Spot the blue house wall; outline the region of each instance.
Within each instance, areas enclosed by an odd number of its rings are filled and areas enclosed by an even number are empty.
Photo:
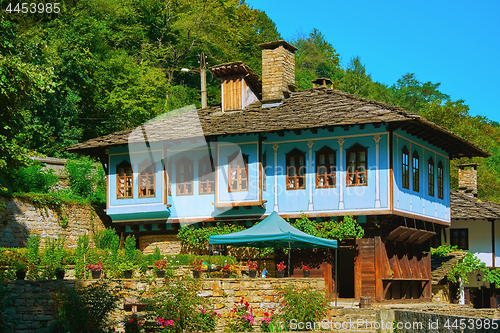
[[[108,213],[116,221],[131,219],[142,219],[141,214],[155,219],[154,213],[178,220],[212,220],[218,217],[233,217],[242,219],[269,214],[274,210],[283,215],[298,216],[303,213],[319,216],[388,214],[395,211],[449,222],[449,159],[447,153],[402,131],[396,130],[393,134],[392,152],[393,156],[393,171],[391,179],[390,164],[390,134],[384,126],[376,128],[372,125],[337,128],[333,131],[318,129],[316,133],[307,130],[299,133],[285,132],[281,136],[276,133],[266,133],[261,143],[258,134],[220,137],[207,144],[203,138],[192,142],[186,140],[179,144],[153,143],[147,151],[130,150],[125,146],[116,146],[109,149]],[[346,150],[356,144],[367,148],[368,179],[367,186],[346,186]],[[315,188],[316,152],[326,146],[336,151],[336,186],[332,188]],[[306,189],[286,190],[286,154],[295,149],[305,152],[306,170]],[[248,156],[248,191],[229,192],[227,180],[228,176],[228,160],[236,151]],[[411,153],[416,150],[420,157],[420,192],[402,188],[401,151],[405,145]],[[147,158],[154,159],[156,171],[156,198],[138,198],[138,163]],[[134,170],[134,197],[130,199],[116,199],[116,166],[125,160],[131,162]],[[177,195],[176,190],[176,164],[182,157],[193,161],[193,195]],[[215,166],[216,194],[199,194],[198,164],[201,159],[212,156]],[[428,196],[426,162],[431,155],[435,163],[435,197]],[[437,164],[441,161],[444,167],[444,199],[437,199]],[[235,210],[228,206],[233,203],[249,206]],[[262,170],[258,162],[260,153],[265,158]],[[164,185],[171,182],[171,190],[167,191]],[[412,184],[412,175],[410,171],[410,184]],[[391,206],[391,187],[393,192]],[[170,192],[166,200],[165,195]]]

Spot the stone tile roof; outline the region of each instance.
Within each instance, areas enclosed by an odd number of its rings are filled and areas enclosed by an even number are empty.
[[[449,152],[451,157],[470,156],[489,156],[490,154],[472,143],[437,125],[420,116],[395,106],[335,90],[319,88],[294,93],[280,105],[272,107],[263,107],[259,101],[240,111],[223,113],[219,107],[212,107],[175,114],[171,112],[167,113],[165,119],[147,124],[148,142],[183,139],[197,137],[202,133],[206,137],[213,137],[223,135],[293,131],[322,128],[328,128],[342,134],[346,133],[341,127],[368,124],[382,125],[387,123],[391,129],[400,128]],[[70,152],[92,155],[102,154],[104,149],[110,146],[144,141],[143,136],[132,134],[133,130],[124,130],[68,147]],[[141,131],[135,131],[138,135]]]
[[[490,201],[478,198],[468,194],[452,191],[450,191],[450,203],[451,219],[500,219],[500,205]]]
[[[452,252],[446,256],[440,257],[435,257],[431,258],[431,269],[432,285],[436,285],[442,280],[446,277],[447,272],[461,260],[466,254],[466,252]]]

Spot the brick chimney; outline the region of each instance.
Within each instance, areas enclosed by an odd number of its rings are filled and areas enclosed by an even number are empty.
[[[258,45],[262,48],[262,105],[269,104],[278,103],[289,97],[290,93],[295,89],[295,52],[297,48],[282,40]]]
[[[474,163],[469,164],[464,164],[458,165],[459,171],[459,176],[458,180],[459,184],[459,192],[463,193],[470,194],[477,196],[477,168],[478,164]]]

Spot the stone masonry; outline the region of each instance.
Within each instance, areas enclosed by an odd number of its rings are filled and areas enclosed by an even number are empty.
[[[477,164],[461,164],[463,165],[458,165],[459,169],[459,191],[463,193],[468,193],[477,196]]]
[[[1,204],[0,205],[0,247],[26,247],[26,243],[29,236],[33,234],[41,235],[43,237],[57,237],[62,236],[66,238],[65,247],[70,248],[75,248],[79,236],[85,234],[92,236],[94,232],[105,228],[104,224],[91,206],[78,204],[62,204],[61,207],[51,208],[46,207],[42,208],[38,207],[26,199],[18,198],[8,198],[0,197]]]
[[[295,47],[283,41],[279,42],[275,42],[260,45],[262,49],[262,98],[263,102],[278,102],[289,96],[290,92],[290,86],[295,86]]]

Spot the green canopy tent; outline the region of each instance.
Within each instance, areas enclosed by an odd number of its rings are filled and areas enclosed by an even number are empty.
[[[272,212],[269,216],[252,227],[241,231],[223,235],[209,236],[209,245],[229,245],[239,247],[253,247],[260,248],[269,247],[288,248],[288,276],[290,276],[290,249],[311,248],[335,248],[335,293],[337,296],[337,240],[332,240],[316,237],[303,232],[295,228],[279,216],[278,212]]]

